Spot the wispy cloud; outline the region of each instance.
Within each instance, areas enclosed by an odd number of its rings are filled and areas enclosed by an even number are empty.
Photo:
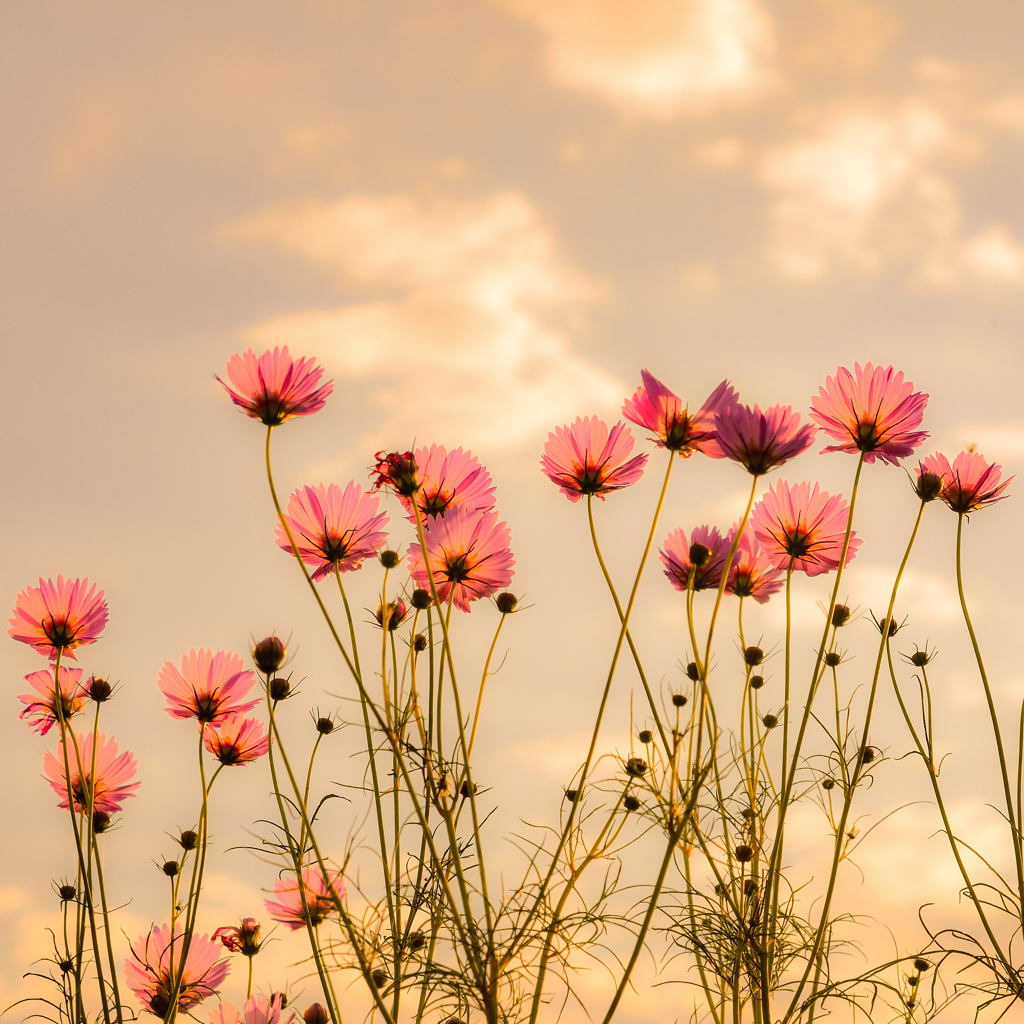
[[[675,0],[572,0],[497,0],[503,7],[538,28],[545,38],[547,66],[555,83],[590,92],[628,112],[663,118],[686,112],[703,113],[724,103],[755,98],[777,85],[777,75],[770,63],[774,48],[773,22],[758,0],[692,0],[684,5]]]
[[[368,299],[338,308],[306,309],[253,325],[243,335],[254,346],[290,345],[294,349],[315,353],[336,376],[367,380],[395,433],[420,434],[425,422],[451,443],[471,443],[509,449],[583,410],[611,410],[622,400],[624,386],[573,349],[571,334],[597,289],[558,254],[555,240],[532,205],[519,193],[505,192],[477,201],[423,204],[405,195],[385,197],[354,195],[332,203],[265,211],[232,228],[232,234],[267,239],[329,270],[345,285],[366,288]]]

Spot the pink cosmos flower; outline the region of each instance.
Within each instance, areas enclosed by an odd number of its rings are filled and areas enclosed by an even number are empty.
[[[748,522],[744,529],[737,546],[725,591],[740,597],[752,596],[759,603],[766,603],[770,596],[783,588],[783,573],[773,565],[765,553],[761,551],[756,539],[752,525]],[[731,546],[735,531],[735,525],[726,538],[726,547]]]
[[[260,950],[262,943],[260,942],[261,926],[254,917],[243,918],[238,926],[224,926],[216,929],[213,935],[213,940],[218,940],[228,949],[234,952],[239,952],[248,957],[252,957]]]
[[[251,349],[231,356],[227,365],[227,375],[231,383],[227,384],[220,377],[216,377],[228,393],[235,404],[245,409],[248,416],[258,419],[268,426],[276,426],[295,416],[305,416],[316,412],[324,406],[326,398],[333,390],[333,382],[319,385],[323,371],[312,358],[292,359],[286,346],[267,351],[257,357]]]
[[[685,531],[680,528],[669,534],[659,554],[660,559],[665,567],[665,574],[676,589],[686,593],[688,589],[691,570],[693,574],[693,591],[717,587],[720,582],[728,547],[717,528],[702,525],[694,529],[688,544]]]
[[[269,740],[259,720],[255,718],[246,718],[239,714],[232,714],[224,717],[212,729],[205,732],[204,743],[206,747],[223,765],[230,766],[247,764],[267,753],[269,748]]]
[[[510,532],[506,523],[497,521],[498,513],[457,507],[442,518],[435,518],[425,532],[431,574],[441,603],[451,600],[462,611],[469,611],[470,602],[486,597],[510,584],[515,563],[510,547]],[[430,584],[420,545],[414,542],[409,548],[409,570],[418,587],[428,591]]]
[[[107,740],[104,734],[99,734],[95,741],[92,733],[77,738],[77,756],[73,744],[66,739],[71,788],[76,811],[87,812],[91,794],[93,811],[110,814],[120,811],[125,799],[134,795],[140,783],[132,781],[136,773],[136,761],[130,752],[119,753],[115,739]],[[60,798],[60,807],[69,807],[69,795],[62,752],[59,757],[48,751],[44,755],[44,776]]]
[[[358,569],[363,561],[385,545],[387,537],[383,530],[390,520],[386,513],[378,513],[379,497],[363,491],[356,482],[349,482],[344,491],[337,484],[302,487],[290,495],[286,517],[304,563],[315,568],[311,578],[320,580],[336,572],[346,572]],[[294,554],[282,524],[278,523],[276,530],[276,543],[286,552]]]
[[[913,383],[904,381],[903,373],[869,363],[862,367],[855,363],[854,375],[845,366],[838,369],[835,377],[827,377],[825,385],[812,400],[811,416],[829,436],[841,443],[827,447],[822,452],[863,452],[865,463],[873,463],[876,457],[896,466],[901,458],[909,456],[929,435],[915,429],[920,425],[929,395],[913,391]]]
[[[79,712],[87,699],[87,694],[79,688],[83,670],[66,668],[61,665],[59,695],[52,669],[39,670],[26,676],[26,681],[36,690],[38,697],[31,694],[20,695],[19,700],[26,706],[19,716],[23,719],[28,719],[29,727],[44,736],[60,718],[66,721]]]
[[[281,1013],[281,995],[277,992],[271,1001],[264,996],[256,995],[247,1000],[241,1012],[231,1001],[223,1001],[210,1015],[210,1024],[279,1024]]]
[[[74,649],[95,642],[106,624],[108,611],[103,592],[90,584],[88,579],[67,580],[59,574],[56,584],[51,580],[39,580],[39,587],[27,587],[18,594],[12,616],[9,621],[8,636],[27,644],[54,660],[60,650],[64,657],[75,659]]]
[[[167,700],[166,712],[173,717],[181,719],[194,717],[201,723],[219,723],[230,715],[251,710],[259,701],[242,702],[255,683],[253,671],[245,670],[242,656],[226,651],[215,652],[204,648],[197,651],[193,649],[182,657],[180,671],[169,661],[164,663],[158,678],[158,683]]]
[[[752,520],[755,535],[769,561],[778,569],[786,569],[790,566],[811,576],[829,572],[839,567],[848,519],[848,505],[841,495],[833,496],[806,482],[795,485],[780,481],[769,489],[753,509]],[[851,561],[861,541],[852,533],[845,561]]]
[[[424,515],[429,517],[442,516],[451,509],[459,506],[486,511],[494,508],[494,487],[488,472],[471,453],[460,448],[448,452],[441,446],[419,447],[413,455],[419,487],[415,494],[415,501]],[[415,522],[412,497],[399,495],[400,499],[408,514],[410,521]]]
[[[679,397],[669,390],[644,368],[641,373],[643,383],[622,408],[623,415],[629,420],[654,432],[656,445],[687,457],[695,452],[701,452],[715,458],[723,457],[716,441],[716,415],[722,412],[735,401],[735,391],[726,380],[721,383],[697,412],[690,414]]]
[[[1003,492],[1014,477],[1001,482],[1001,466],[989,463],[977,452],[964,450],[959,454],[951,465],[945,455],[937,454],[925,458],[918,475],[929,472],[941,478],[941,499],[956,513],[965,514],[1007,497]]]
[[[329,882],[318,868],[309,867],[303,871],[301,890],[297,879],[291,877],[282,879],[275,883],[274,894],[276,901],[265,900],[265,904],[273,919],[294,930],[304,927],[307,919],[312,926],[317,926],[338,910],[331,892],[331,886],[339,898],[343,898],[346,892],[341,872],[333,873]]]
[[[631,485],[641,478],[647,458],[646,454],[628,458],[635,444],[630,428],[620,421],[609,431],[607,425],[597,417],[577,418],[572,425],[557,428],[548,437],[541,463],[544,472],[572,502],[577,502],[582,495],[595,495],[604,500],[605,493]]]
[[[416,461],[411,451],[402,453],[383,450],[375,453],[376,464],[371,470],[371,478],[376,477],[371,490],[376,491],[384,487],[390,489],[401,498],[411,498],[420,488]]]
[[[131,956],[124,961],[125,979],[144,1009],[163,1019],[169,1009],[174,979],[172,972],[171,932],[169,926],[157,927],[131,944]],[[229,961],[218,959],[221,947],[206,935],[192,935],[177,1000],[179,1010],[186,1011],[214,994],[229,972]],[[179,931],[174,937],[173,973],[177,974],[180,967],[183,936]]]
[[[753,475],[760,476],[806,450],[813,442],[817,429],[813,424],[800,425],[800,415],[789,406],[776,405],[762,412],[757,404],[753,408],[733,402],[719,412],[715,419],[716,440],[724,456],[740,463]]]

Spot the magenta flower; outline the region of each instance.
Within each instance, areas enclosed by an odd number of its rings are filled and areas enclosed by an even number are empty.
[[[43,736],[60,720],[66,721],[79,712],[87,699],[87,695],[80,687],[83,669],[69,669],[61,665],[59,695],[52,668],[37,671],[25,676],[26,681],[36,690],[38,697],[31,694],[20,695],[19,700],[26,705],[19,716],[28,720],[29,727]]]
[[[596,417],[578,418],[573,424],[557,428],[549,435],[541,462],[543,471],[573,503],[583,495],[595,495],[603,500],[606,493],[631,485],[641,478],[647,458],[646,454],[628,458],[635,444],[630,428],[620,421],[609,431],[607,425]]]
[[[180,671],[169,661],[164,663],[158,678],[158,683],[167,700],[166,712],[173,717],[181,719],[194,717],[201,723],[218,723],[230,715],[250,711],[259,701],[242,701],[255,683],[255,677],[251,670],[245,670],[242,656],[226,651],[215,652],[205,648],[198,650],[193,649],[182,657]]]
[[[382,488],[387,488],[403,499],[411,498],[421,487],[418,475],[416,461],[411,451],[402,453],[383,450],[375,453],[376,464],[371,470],[371,478],[376,477],[371,490],[376,491]]]
[[[869,363],[862,367],[855,363],[854,375],[845,367],[839,368],[835,377],[828,377],[818,396],[812,398],[811,416],[829,436],[841,443],[827,447],[822,452],[863,452],[865,463],[873,463],[876,457],[896,466],[901,458],[909,456],[929,435],[916,429],[921,423],[929,395],[913,391],[913,383],[904,381],[903,372],[895,372],[893,367],[876,367]]]
[[[124,972],[126,981],[145,1009],[160,1018],[164,1018],[169,1008],[174,979],[180,967],[183,935],[180,931],[173,938],[174,947],[172,964],[171,933],[169,926],[157,927],[131,944],[131,956],[124,961]],[[214,994],[229,972],[229,961],[219,959],[221,947],[206,935],[192,935],[177,1000],[179,1010],[186,1011]]]
[[[776,405],[762,412],[757,404],[753,408],[733,402],[716,415],[716,439],[723,456],[740,463],[753,475],[760,476],[806,450],[813,442],[817,429],[813,424],[800,425],[800,415],[789,406]]]
[[[632,422],[654,432],[656,445],[687,457],[698,451],[719,459],[723,455],[716,442],[716,417],[735,401],[735,391],[726,380],[722,382],[697,412],[690,414],[679,397],[669,390],[644,368],[641,373],[643,383],[622,408],[623,415]]]
[[[267,753],[269,748],[269,740],[259,720],[255,718],[246,718],[239,714],[232,714],[224,717],[217,722],[214,728],[205,732],[204,743],[206,747],[222,764],[227,766],[248,764]]]
[[[319,869],[311,867],[303,871],[301,890],[297,879],[291,877],[282,879],[275,883],[274,894],[276,901],[265,900],[265,904],[273,919],[294,930],[304,927],[307,920],[315,927],[338,910],[331,892],[331,887],[339,899],[343,899],[346,892],[341,872],[333,873],[329,882]]]
[[[319,384],[323,371],[312,358],[292,359],[286,346],[267,351],[258,357],[250,349],[230,357],[226,371],[231,385],[216,377],[228,393],[235,404],[245,409],[248,416],[258,419],[268,426],[276,426],[295,416],[305,416],[316,412],[324,406],[326,398],[333,390],[333,383]]]
[[[240,925],[236,926],[224,926],[216,929],[213,935],[213,940],[218,940],[228,949],[233,952],[240,952],[247,957],[251,957],[258,953],[262,944],[260,940],[261,926],[254,918],[248,917],[241,920]]]
[[[1007,497],[1003,492],[1014,477],[1001,481],[1001,466],[989,463],[977,452],[964,450],[959,454],[951,465],[945,455],[937,454],[927,457],[919,471],[919,477],[925,473],[933,474],[941,479],[941,498],[955,513],[966,514]]]
[[[725,591],[740,597],[751,596],[760,603],[766,603],[770,596],[782,588],[783,580],[781,571],[775,567],[767,556],[760,548],[756,539],[752,525],[748,522],[744,529],[737,546]],[[735,531],[735,527],[729,533],[725,540],[726,546],[731,546]]]
[[[211,1012],[209,1024],[279,1024],[281,1015],[281,993],[275,993],[272,1000],[260,995],[253,996],[247,1000],[241,1012],[231,1001],[223,1001]]]
[[[471,453],[460,448],[448,452],[441,445],[417,448],[413,457],[419,487],[415,493],[415,502],[426,517],[444,516],[450,509],[461,506],[482,511],[494,509],[494,487],[488,472]],[[412,497],[400,495],[400,500],[408,513],[410,521],[415,522]]]
[[[506,523],[497,521],[498,512],[485,512],[458,507],[442,518],[435,518],[425,531],[428,558],[433,582],[442,603],[451,599],[456,607],[468,612],[470,602],[486,597],[510,584],[515,563],[510,547],[510,532]],[[414,542],[409,548],[409,570],[419,588],[429,590],[430,584],[420,545]]]
[[[363,561],[385,545],[387,537],[383,530],[390,520],[386,513],[378,513],[379,497],[363,491],[357,483],[351,481],[344,490],[337,484],[302,487],[290,495],[286,517],[304,564],[315,568],[311,578],[320,580],[336,572],[346,572],[358,569]],[[295,554],[283,526],[279,523],[276,529],[276,542],[286,553]]]
[[[9,622],[8,635],[29,645],[52,660],[62,651],[65,658],[75,659],[74,649],[95,642],[106,624],[108,611],[103,592],[90,584],[88,579],[67,580],[59,574],[56,584],[51,580],[39,580],[39,587],[27,587],[17,595],[15,608]]]
[[[753,509],[752,520],[755,535],[769,561],[778,569],[792,568],[814,576],[838,569],[848,522],[848,505],[841,495],[833,496],[806,482],[795,485],[780,481],[769,489]],[[860,541],[852,532],[845,563],[853,558]]]
[[[132,782],[136,773],[136,761],[130,752],[118,753],[118,745],[112,737],[109,741],[101,732],[94,745],[94,737],[91,733],[77,738],[77,756],[75,746],[68,740],[64,740],[67,750],[71,789],[76,811],[83,812],[88,810],[91,796],[93,811],[111,814],[120,811],[125,799],[134,795],[140,783]],[[60,807],[69,807],[69,794],[62,752],[59,758],[47,750],[44,754],[44,776],[60,798]]]
[[[665,568],[665,574],[676,589],[684,592],[688,590],[691,571],[693,575],[692,587],[694,591],[717,587],[720,582],[728,547],[717,528],[702,525],[693,530],[689,544],[684,529],[677,529],[668,535],[659,556]]]

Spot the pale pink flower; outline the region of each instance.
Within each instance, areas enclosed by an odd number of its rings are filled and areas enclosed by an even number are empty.
[[[120,811],[125,799],[134,795],[140,783],[132,781],[136,773],[136,760],[130,752],[119,753],[115,739],[108,740],[101,732],[95,740],[92,733],[77,738],[77,755],[70,737],[64,740],[67,751],[71,788],[76,811],[88,811],[91,796],[93,811],[111,814]],[[48,751],[44,755],[44,776],[60,798],[60,807],[69,807],[69,795],[62,750],[59,757]]]
[[[812,400],[811,416],[828,435],[841,443],[824,448],[822,452],[863,452],[865,463],[872,463],[877,457],[894,465],[912,453],[929,435],[916,429],[921,423],[929,395],[913,391],[913,385],[891,367],[876,367],[869,363],[862,367],[855,363],[854,374],[844,367],[838,369],[835,377],[827,377],[825,385]]]
[[[71,669],[61,666],[59,696],[52,669],[39,670],[25,676],[26,681],[37,691],[38,696],[27,694],[19,696],[19,700],[26,706],[19,716],[28,720],[29,727],[43,736],[60,720],[66,721],[79,712],[87,699],[87,695],[80,687],[83,670],[76,668]]]
[[[784,570],[789,566],[812,577],[839,568],[849,513],[845,499],[840,495],[833,496],[806,482],[794,485],[779,480],[753,508],[752,521],[755,535],[765,555],[776,568]],[[852,533],[845,561],[851,561],[861,541]]]
[[[498,512],[485,512],[458,507],[442,518],[433,519],[424,532],[431,573],[441,603],[451,600],[461,611],[469,611],[470,602],[486,597],[511,584],[515,562],[510,546],[510,532],[505,522],[498,523]],[[430,584],[420,545],[414,542],[409,548],[409,570],[419,588],[430,590]]]
[[[258,358],[251,349],[230,357],[226,371],[231,385],[216,377],[228,393],[235,404],[245,409],[248,416],[258,419],[268,426],[277,426],[293,416],[305,416],[316,412],[324,406],[326,398],[333,390],[333,382],[319,385],[323,371],[312,358],[292,359],[286,346],[264,352]]]
[[[363,491],[356,482],[349,482],[344,490],[337,484],[302,487],[290,495],[286,517],[302,559],[307,566],[316,567],[311,578],[320,580],[336,572],[346,572],[358,569],[363,561],[385,545],[387,537],[383,530],[390,520],[386,513],[378,513],[379,497]],[[276,543],[287,552],[294,555],[291,544],[282,525],[278,523],[276,530]]]
[[[494,487],[488,472],[471,453],[460,448],[449,452],[441,445],[417,448],[413,456],[419,487],[414,497],[423,515],[428,517],[443,516],[451,509],[461,506],[482,511],[494,509]],[[399,495],[401,503],[409,514],[410,521],[415,522],[412,497]]]
[[[76,659],[73,649],[95,642],[106,624],[108,613],[103,591],[99,591],[86,579],[67,580],[60,574],[56,581],[39,579],[39,587],[27,587],[17,595],[15,608],[9,622],[8,635],[27,644],[54,660],[60,650],[66,658]]]
[[[757,404],[753,408],[733,402],[716,415],[716,439],[723,456],[740,463],[754,476],[763,475],[809,448],[818,430],[813,424],[800,425],[800,415],[789,406],[776,405],[762,412]]]
[[[685,592],[691,587],[694,591],[717,587],[720,582],[728,547],[717,528],[702,525],[693,530],[689,542],[683,529],[676,529],[669,534],[658,556],[665,567],[665,574],[676,589]]]
[[[172,968],[171,932],[169,926],[157,927],[131,944],[131,956],[124,961],[125,979],[145,1010],[163,1019],[169,1009],[174,981]],[[221,947],[207,935],[192,935],[177,997],[178,1009],[186,1011],[214,994],[229,972],[229,961],[219,959]],[[175,976],[180,968],[184,936],[180,931],[174,935],[173,969]]]
[[[204,737],[204,745],[223,765],[230,766],[247,764],[267,753],[269,748],[269,741],[260,721],[255,718],[246,718],[240,714],[232,714],[224,717],[214,724],[214,728],[206,731]]]
[[[281,996],[278,992],[271,1000],[259,995],[253,996],[247,1000],[241,1012],[232,1002],[226,1000],[211,1012],[209,1024],[279,1024],[281,1016]]]
[[[310,867],[303,871],[301,888],[296,878],[292,877],[281,879],[275,884],[274,891],[275,900],[265,900],[265,904],[273,919],[294,930],[304,927],[307,920],[315,927],[337,911],[335,900],[331,893],[331,887],[339,899],[344,898],[345,890],[342,873],[338,872],[332,874],[329,882],[318,868]]]
[[[609,431],[607,425],[597,417],[577,418],[572,425],[557,428],[548,437],[541,463],[544,472],[573,503],[583,495],[595,495],[603,500],[606,493],[631,485],[641,478],[647,458],[646,454],[629,458],[635,442],[629,427],[620,421]]]
[[[770,596],[783,588],[783,574],[773,564],[757,543],[752,525],[748,521],[741,536],[735,552],[726,589],[730,593],[740,597],[752,596],[759,603],[766,603]],[[726,538],[726,545],[731,546],[735,531],[735,525]]]
[[[256,681],[253,672],[245,669],[242,657],[232,652],[222,651],[215,652],[205,648],[198,650],[192,649],[182,657],[180,671],[169,661],[164,663],[158,678],[158,683],[167,700],[166,712],[173,717],[181,719],[194,717],[201,723],[218,723],[230,715],[251,710],[259,701],[242,701]]]
[[[228,949],[234,952],[241,952],[244,956],[251,957],[258,953],[262,945],[260,940],[261,932],[261,926],[255,918],[248,917],[241,920],[239,926],[224,926],[216,929],[213,935],[213,940],[218,940]]]
[[[656,445],[687,457],[695,452],[701,452],[715,458],[723,457],[716,440],[716,417],[735,401],[735,392],[728,381],[723,381],[715,390],[699,410],[691,414],[679,398],[644,368],[641,373],[643,383],[622,408],[623,415],[632,422],[654,432]]]
[[[930,472],[941,478],[941,498],[955,513],[964,514],[974,511],[1009,496],[1003,493],[1014,477],[1001,481],[1001,465],[988,463],[980,453],[965,450],[959,454],[951,465],[945,455],[937,454],[927,457],[924,461],[918,475]]]

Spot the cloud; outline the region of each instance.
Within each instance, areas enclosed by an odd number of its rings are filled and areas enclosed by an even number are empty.
[[[915,99],[884,110],[860,106],[822,112],[808,137],[769,149],[761,165],[762,182],[778,195],[770,211],[775,231],[771,254],[780,273],[796,279],[821,279],[837,264],[846,263],[870,272],[896,260],[916,266],[913,278],[919,284],[944,287],[976,282],[1024,285],[1024,248],[1002,224],[992,224],[965,239],[962,229],[963,213],[953,185],[933,168],[938,157],[968,152],[970,143],[955,132],[944,114],[933,106]]]
[[[656,117],[707,112],[725,102],[754,99],[775,86],[777,79],[769,64],[775,45],[772,21],[758,0],[691,0],[685,5],[673,0],[501,0],[502,7],[535,26],[545,36],[547,65],[552,78],[562,86],[591,92],[627,112]]]
[[[425,425],[453,443],[483,444],[492,448],[511,448],[584,411],[613,411],[622,400],[624,386],[572,350],[570,333],[595,295],[595,287],[560,258],[553,238],[530,203],[518,193],[504,192],[476,202],[422,204],[405,195],[386,197],[352,195],[330,204],[311,203],[295,209],[265,211],[230,229],[233,236],[267,239],[323,267],[349,288],[354,284],[369,292],[367,300],[338,308],[306,309],[248,327],[243,338],[253,346],[289,345],[295,350],[315,353],[334,376],[366,381],[376,402],[387,411],[391,436],[421,436]]]

